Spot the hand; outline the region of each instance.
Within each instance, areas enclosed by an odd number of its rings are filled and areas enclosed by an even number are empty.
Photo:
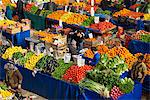
[[[19,84],[18,87],[18,89],[21,89],[21,84]]]

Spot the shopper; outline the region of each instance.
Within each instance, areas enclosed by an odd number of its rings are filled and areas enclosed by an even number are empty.
[[[131,71],[131,78],[134,80],[136,80],[140,82],[141,83],[143,83],[144,79],[146,75],[147,68],[145,64],[142,62],[144,58],[143,54],[142,56],[140,56],[138,57],[138,61],[133,64]]]
[[[8,5],[6,8],[5,16],[10,20],[12,20],[12,15],[13,13],[10,7]]]
[[[23,4],[24,6],[23,0],[18,0],[17,3],[17,14],[19,17],[19,21],[22,21],[20,20],[26,18],[24,17],[23,8]]]
[[[72,40],[74,39],[76,42],[77,50],[79,54],[79,51],[83,49],[83,45],[84,33],[82,31],[78,30],[76,31],[78,32],[74,33]]]
[[[5,82],[8,86],[10,89],[14,90],[14,92],[19,93],[21,93],[21,86],[23,78],[17,67],[16,68],[13,64],[9,63],[6,63],[8,64],[5,64],[4,68],[6,73]]]
[[[144,27],[144,21],[143,23],[144,19],[144,16],[140,16],[140,18],[137,22],[137,31],[142,30],[146,29]]]

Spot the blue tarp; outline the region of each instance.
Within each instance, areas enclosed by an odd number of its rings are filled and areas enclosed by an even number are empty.
[[[3,31],[2,34],[4,36],[11,41],[13,45],[19,46],[23,46],[21,47],[26,48],[27,46],[27,44],[25,40],[26,37],[30,37],[30,30],[26,31],[14,34],[10,34],[6,32]]]
[[[23,82],[22,86],[24,90],[25,89],[40,95],[49,99],[68,99],[91,100],[95,100],[100,99],[98,100],[103,100],[106,99],[95,92],[88,90],[84,88],[82,88],[77,85],[76,85],[59,80],[55,79],[49,75],[41,73],[37,73],[34,78],[31,71],[29,70],[20,66],[17,66],[21,73],[22,73],[23,77]],[[128,100],[132,98],[133,99],[140,100],[141,98],[142,85],[140,83],[136,83],[135,86],[134,90],[129,94],[124,95],[119,98],[119,100]],[[0,58],[0,78],[2,81],[5,77],[4,66],[8,61],[4,60],[5,59]]]
[[[135,40],[133,40],[129,42],[128,48],[129,50],[132,54],[141,53],[145,54],[146,53],[150,53],[150,43],[146,43],[141,41]]]

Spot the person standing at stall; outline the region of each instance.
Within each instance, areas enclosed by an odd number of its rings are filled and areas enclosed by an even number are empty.
[[[24,3],[23,5],[23,0],[18,0],[17,3],[17,14],[19,18],[19,21],[22,21],[20,20],[25,18],[24,15],[23,11],[23,7]]]
[[[143,20],[144,22],[144,16],[140,16],[140,18],[137,22],[137,31],[142,30],[144,30],[145,29],[144,24]]]
[[[93,52],[94,56],[91,60],[91,58],[89,58],[82,56],[84,58],[87,65],[96,66],[98,63],[100,59],[100,54],[97,52],[97,48],[95,47],[91,47],[91,51]]]
[[[77,48],[78,54],[79,52],[79,51],[83,49],[83,45],[84,33],[82,31],[78,30],[77,30],[76,34],[75,32],[72,38],[73,41],[73,38],[76,42]]]
[[[145,76],[146,76],[147,68],[145,64],[145,63],[142,62],[144,58],[144,56],[142,55],[138,57],[138,61],[133,64],[131,71],[131,78],[134,80],[136,80],[140,82],[141,83],[143,83]]]

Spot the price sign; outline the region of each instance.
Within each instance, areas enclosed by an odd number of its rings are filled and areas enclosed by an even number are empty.
[[[89,38],[93,38],[93,34],[91,33],[87,34],[89,35]]]
[[[94,0],[91,0],[91,6],[94,6]]]
[[[59,26],[62,27],[63,27],[62,20],[60,18],[59,22]]]
[[[67,10],[68,6],[66,4],[65,8],[65,12],[67,12]]]
[[[94,18],[94,22],[97,23],[99,23],[99,16],[95,16]]]
[[[95,11],[94,13],[94,7],[91,7],[91,16],[94,16]]]
[[[81,0],[77,0],[78,4],[80,1]]]

